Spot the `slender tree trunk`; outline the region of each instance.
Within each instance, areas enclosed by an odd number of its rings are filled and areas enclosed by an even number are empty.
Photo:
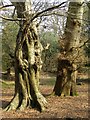
[[[88,25],[88,33],[89,45],[90,43],[90,26],[89,28],[90,24],[90,0],[88,3],[88,22],[89,20]]]
[[[17,11],[17,14],[19,18],[27,18],[27,19],[26,21],[21,21],[20,24],[20,28],[18,33],[16,42],[15,57],[15,94],[13,98],[9,104],[6,108],[6,110],[9,110],[14,109],[14,110],[18,109],[22,110],[26,108],[27,107],[35,107],[42,111],[44,110],[46,104],[46,100],[42,94],[40,93],[39,88],[39,76],[41,61],[41,45],[38,38],[37,30],[36,26],[34,22],[30,23],[28,23],[28,20],[29,16],[32,15],[28,12],[29,13],[22,14],[25,12],[29,10],[27,9],[28,7],[30,12],[30,10],[31,4],[26,2],[25,3],[21,2],[22,3],[14,3],[16,7]],[[27,14],[27,17],[26,16]]]
[[[53,92],[55,95],[62,96],[70,95],[72,96],[77,94],[76,89],[76,85],[77,69],[77,64],[78,50],[80,38],[81,26],[82,21],[83,9],[82,4],[83,0],[78,0],[75,2],[71,2],[69,3],[68,16],[66,24],[65,33],[62,41],[63,45],[63,46],[60,47],[62,48],[60,54],[60,55],[58,59],[58,60],[57,77],[55,85]]]

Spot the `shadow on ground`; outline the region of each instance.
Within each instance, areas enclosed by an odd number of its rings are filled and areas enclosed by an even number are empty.
[[[5,109],[6,107],[9,103],[10,102],[6,101],[3,100],[1,101],[0,102],[1,103],[3,104],[0,106],[0,108]]]
[[[90,78],[85,78],[87,79],[77,79],[76,83],[77,81],[77,85],[88,84],[90,84]]]

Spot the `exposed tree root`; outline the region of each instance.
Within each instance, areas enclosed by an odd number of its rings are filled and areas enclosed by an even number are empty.
[[[39,92],[37,95],[37,105],[41,112],[44,111],[47,106],[47,102],[45,98],[43,96],[43,94],[42,96]]]
[[[39,92],[36,96],[35,100],[33,101],[34,105],[33,106],[31,101],[33,100],[29,99],[25,99],[25,98],[21,100],[19,100],[19,96],[17,95],[14,97],[4,110],[4,111],[17,110],[21,110],[21,111],[25,109],[25,108],[29,108],[34,107],[38,109],[38,110],[42,112],[43,111],[45,110],[47,103],[46,99],[42,96],[44,95],[41,95]]]
[[[14,97],[4,110],[6,111],[15,110],[16,110],[19,104],[19,101],[18,96],[19,98],[18,94],[15,96]]]

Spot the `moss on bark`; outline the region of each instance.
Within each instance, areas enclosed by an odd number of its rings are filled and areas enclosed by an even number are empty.
[[[15,57],[15,94],[13,98],[9,104],[6,108],[6,110],[9,110],[14,109],[14,110],[18,109],[22,110],[26,108],[27,107],[35,107],[42,111],[44,110],[47,102],[43,95],[40,93],[39,88],[39,83],[38,85],[39,80],[39,76],[40,68],[39,69],[40,64],[39,64],[41,57],[37,52],[37,55],[35,54],[36,50],[35,48],[37,47],[36,45],[38,45],[38,48],[37,50],[40,48],[38,44],[35,44],[35,42],[39,43],[38,40],[38,36],[33,25],[28,26],[24,27],[23,28],[23,32],[21,27],[17,36],[16,44]],[[40,58],[39,61],[36,59],[37,57]],[[27,28],[28,27],[30,28]]]
[[[76,91],[76,80],[75,75],[76,77],[76,72],[74,70],[76,69],[72,67],[74,66],[67,60],[59,60],[58,63],[57,77],[54,89],[53,91],[55,95],[62,96],[68,96],[72,95],[70,96],[77,94]]]

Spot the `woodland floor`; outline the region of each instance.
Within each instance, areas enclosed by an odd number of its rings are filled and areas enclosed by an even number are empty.
[[[33,118],[54,118],[52,119],[59,118],[78,118],[84,118],[89,120],[90,108],[89,104],[88,95],[89,90],[90,80],[87,75],[79,75],[77,83],[77,86],[78,96],[71,97],[71,96],[64,97],[48,96],[52,91],[55,83],[55,76],[51,75],[50,76],[46,74],[42,74],[41,77],[40,85],[40,89],[42,93],[46,98],[48,102],[48,103],[47,107],[45,111],[41,113],[35,109],[26,109],[23,111],[12,111],[6,112],[1,108],[5,107],[12,98],[14,93],[14,81],[10,81],[0,80],[0,83],[2,83],[2,87],[0,87],[1,88],[0,92],[2,91],[2,94],[0,93],[0,100],[2,105],[0,105],[1,106],[0,111],[0,117],[4,119],[5,118],[29,118],[31,120]]]

